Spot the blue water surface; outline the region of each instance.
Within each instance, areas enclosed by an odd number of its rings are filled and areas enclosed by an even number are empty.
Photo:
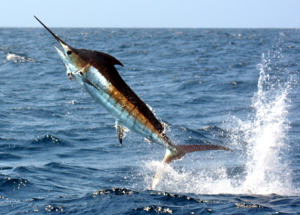
[[[139,135],[129,132],[120,146],[114,126],[114,119],[73,80],[69,81],[63,64],[52,45],[59,45],[44,28],[0,28],[0,214],[201,214],[300,214],[300,168],[299,131],[300,127],[299,108],[300,32],[293,29],[111,29],[89,28],[53,28],[54,32],[73,47],[97,50],[108,53],[122,62],[125,67],[116,67],[124,80],[153,110],[160,120],[168,124],[167,133],[176,144],[213,144],[228,147],[233,151],[204,151],[187,155],[181,160],[171,163],[155,190],[150,190],[151,181],[166,149],[156,144],[147,142]]]

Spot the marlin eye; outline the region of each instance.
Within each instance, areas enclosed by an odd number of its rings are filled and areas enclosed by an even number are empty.
[[[69,49],[67,52],[67,55],[71,55],[72,53],[71,49],[70,51]]]
[[[78,75],[83,76],[83,73],[81,72],[78,73],[80,74]]]

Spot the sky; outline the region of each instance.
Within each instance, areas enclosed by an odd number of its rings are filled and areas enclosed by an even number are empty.
[[[0,0],[0,27],[42,27],[34,18],[34,14],[49,27],[97,27],[102,28],[113,27],[148,28],[250,28],[300,28],[300,0]]]

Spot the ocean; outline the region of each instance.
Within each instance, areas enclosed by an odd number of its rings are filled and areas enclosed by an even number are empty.
[[[300,31],[296,29],[204,29],[66,28],[53,28],[54,33],[73,47],[97,50],[112,55],[123,63],[125,67],[117,66],[118,71],[126,82],[153,110],[158,119],[167,124],[167,135],[177,144],[210,144],[228,147],[232,151],[205,151],[192,153],[170,164],[155,190],[150,190],[151,181],[165,153],[165,148],[155,143],[149,142],[135,132],[128,132],[121,146],[114,127],[115,123],[113,117],[73,80],[68,80],[63,63],[52,45],[60,46],[44,28],[0,28],[0,214],[259,214],[300,214],[300,208],[300,115],[299,79],[300,63]]]

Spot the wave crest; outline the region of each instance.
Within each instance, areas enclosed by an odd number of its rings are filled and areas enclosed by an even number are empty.
[[[7,53],[6,60],[11,61],[13,61],[15,63],[32,62],[34,62],[36,61],[28,57],[18,55],[11,53]]]

